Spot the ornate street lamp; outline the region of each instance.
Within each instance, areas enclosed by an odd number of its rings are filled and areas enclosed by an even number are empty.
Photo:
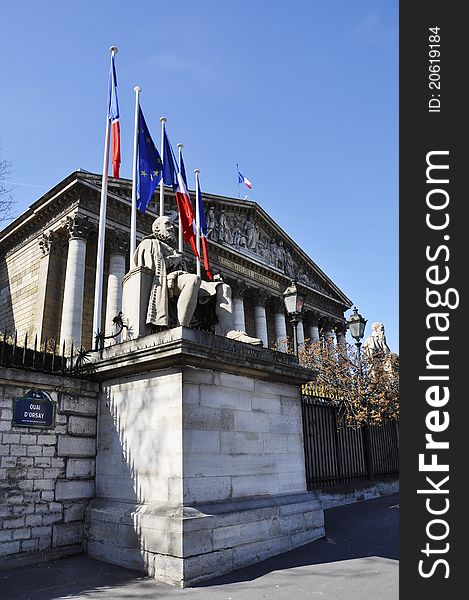
[[[355,341],[357,349],[359,372],[360,380],[363,380],[363,370],[361,356],[361,340],[363,339],[367,320],[362,317],[358,312],[358,308],[354,307],[353,312],[347,322],[350,332]],[[369,424],[368,425],[370,407],[368,399],[365,397],[367,416],[367,421],[363,428],[363,435],[365,460],[368,478],[370,480],[374,480],[374,475],[371,448],[371,442]]]
[[[355,345],[357,346],[358,352],[360,355],[361,340],[363,339],[367,320],[362,317],[358,312],[358,309],[354,306],[353,313],[350,317],[347,322],[350,332],[352,336],[355,340]]]
[[[293,330],[293,345],[294,355],[298,357],[298,347],[297,328],[298,324],[301,320],[304,302],[304,297],[298,292],[296,279],[293,279],[288,287],[283,294],[284,302],[287,313],[289,315]]]
[[[358,312],[358,310],[355,306],[353,309],[353,313],[350,317],[347,322],[350,332],[352,336],[355,340],[355,344],[357,349],[360,377],[364,374],[362,372],[361,349],[361,340],[363,339],[367,320],[362,317]]]

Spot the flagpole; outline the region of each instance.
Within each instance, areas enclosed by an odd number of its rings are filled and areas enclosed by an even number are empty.
[[[161,133],[161,153],[160,151],[161,156],[162,164],[164,164],[164,142],[165,124],[168,118],[164,117],[161,117],[160,120],[162,128]],[[159,216],[164,216],[164,175],[160,181],[160,205]],[[164,168],[163,171],[164,173]]]
[[[239,183],[240,185],[239,178],[239,167],[238,162],[236,165],[237,169],[237,173],[238,189],[238,200],[240,197],[240,192]]]
[[[194,170],[196,182],[196,247],[198,255],[196,259],[197,271],[197,276],[201,278],[201,270],[200,247],[200,213],[199,204],[200,200],[199,195],[199,176],[200,170],[196,169]]]
[[[133,164],[132,187],[131,225],[130,244],[130,260],[132,260],[136,247],[136,230],[137,208],[137,179],[138,157],[138,132],[139,110],[139,96],[142,90],[140,86],[134,86],[135,98],[135,109],[134,132]]]
[[[178,250],[181,254],[183,251],[183,239],[182,222],[180,212],[178,211],[179,224],[178,237]],[[183,145],[184,144],[180,143],[176,146],[178,146],[178,161],[179,171],[182,177],[182,173],[181,169],[182,151]]]
[[[106,125],[103,166],[99,221],[96,266],[95,291],[93,319],[93,336],[97,335],[101,329],[102,299],[105,235],[107,200],[109,157],[110,130],[109,103],[108,103],[106,119]],[[113,46],[109,48],[111,55],[111,69],[112,67],[112,60],[118,51],[117,47]]]

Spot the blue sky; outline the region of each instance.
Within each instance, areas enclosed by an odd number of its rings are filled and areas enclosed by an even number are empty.
[[[390,349],[398,352],[398,1],[297,0],[287,3],[275,0],[224,2],[210,0],[167,2],[156,0],[69,3],[50,0],[45,3],[27,1],[3,5],[0,42],[3,92],[0,96],[0,156],[12,162],[16,215],[77,167],[100,173],[102,165],[110,45],[118,45],[117,65],[122,138],[122,176],[131,177],[134,85],[142,85],[141,104],[154,139],[159,140],[159,117],[165,114],[172,145],[183,142],[187,171],[200,168],[202,188],[212,193],[237,196],[236,162],[254,185],[248,196],[260,204],[357,305],[369,322],[365,335],[370,335],[372,321],[383,321]]]

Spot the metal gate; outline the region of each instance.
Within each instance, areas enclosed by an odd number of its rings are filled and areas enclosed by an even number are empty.
[[[380,426],[369,427],[369,444],[365,443],[365,427],[355,429],[338,424],[338,408],[329,401],[319,397],[303,396],[302,405],[304,443],[307,485],[309,489],[363,481],[373,478],[390,478],[398,476],[399,461],[398,452],[398,435],[396,422],[387,422]],[[368,473],[367,464],[367,452],[371,452],[368,463],[372,469],[372,473]]]

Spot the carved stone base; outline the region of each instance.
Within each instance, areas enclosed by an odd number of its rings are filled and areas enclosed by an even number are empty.
[[[155,577],[176,585],[187,586],[308,543],[324,534],[322,505],[306,489],[302,428],[300,385],[315,376],[312,372],[298,366],[298,361],[292,356],[187,328],[180,327],[103,349],[102,357],[96,353],[88,364],[101,384],[96,472],[96,497],[88,512],[87,553],[95,558],[142,570]]]
[[[162,503],[148,504],[134,504],[120,501],[94,500],[87,510],[87,553],[94,558],[122,566],[142,571],[159,580],[174,585],[186,587],[309,543],[324,536],[324,515],[321,502],[308,493],[263,497],[195,506],[167,505]]]

